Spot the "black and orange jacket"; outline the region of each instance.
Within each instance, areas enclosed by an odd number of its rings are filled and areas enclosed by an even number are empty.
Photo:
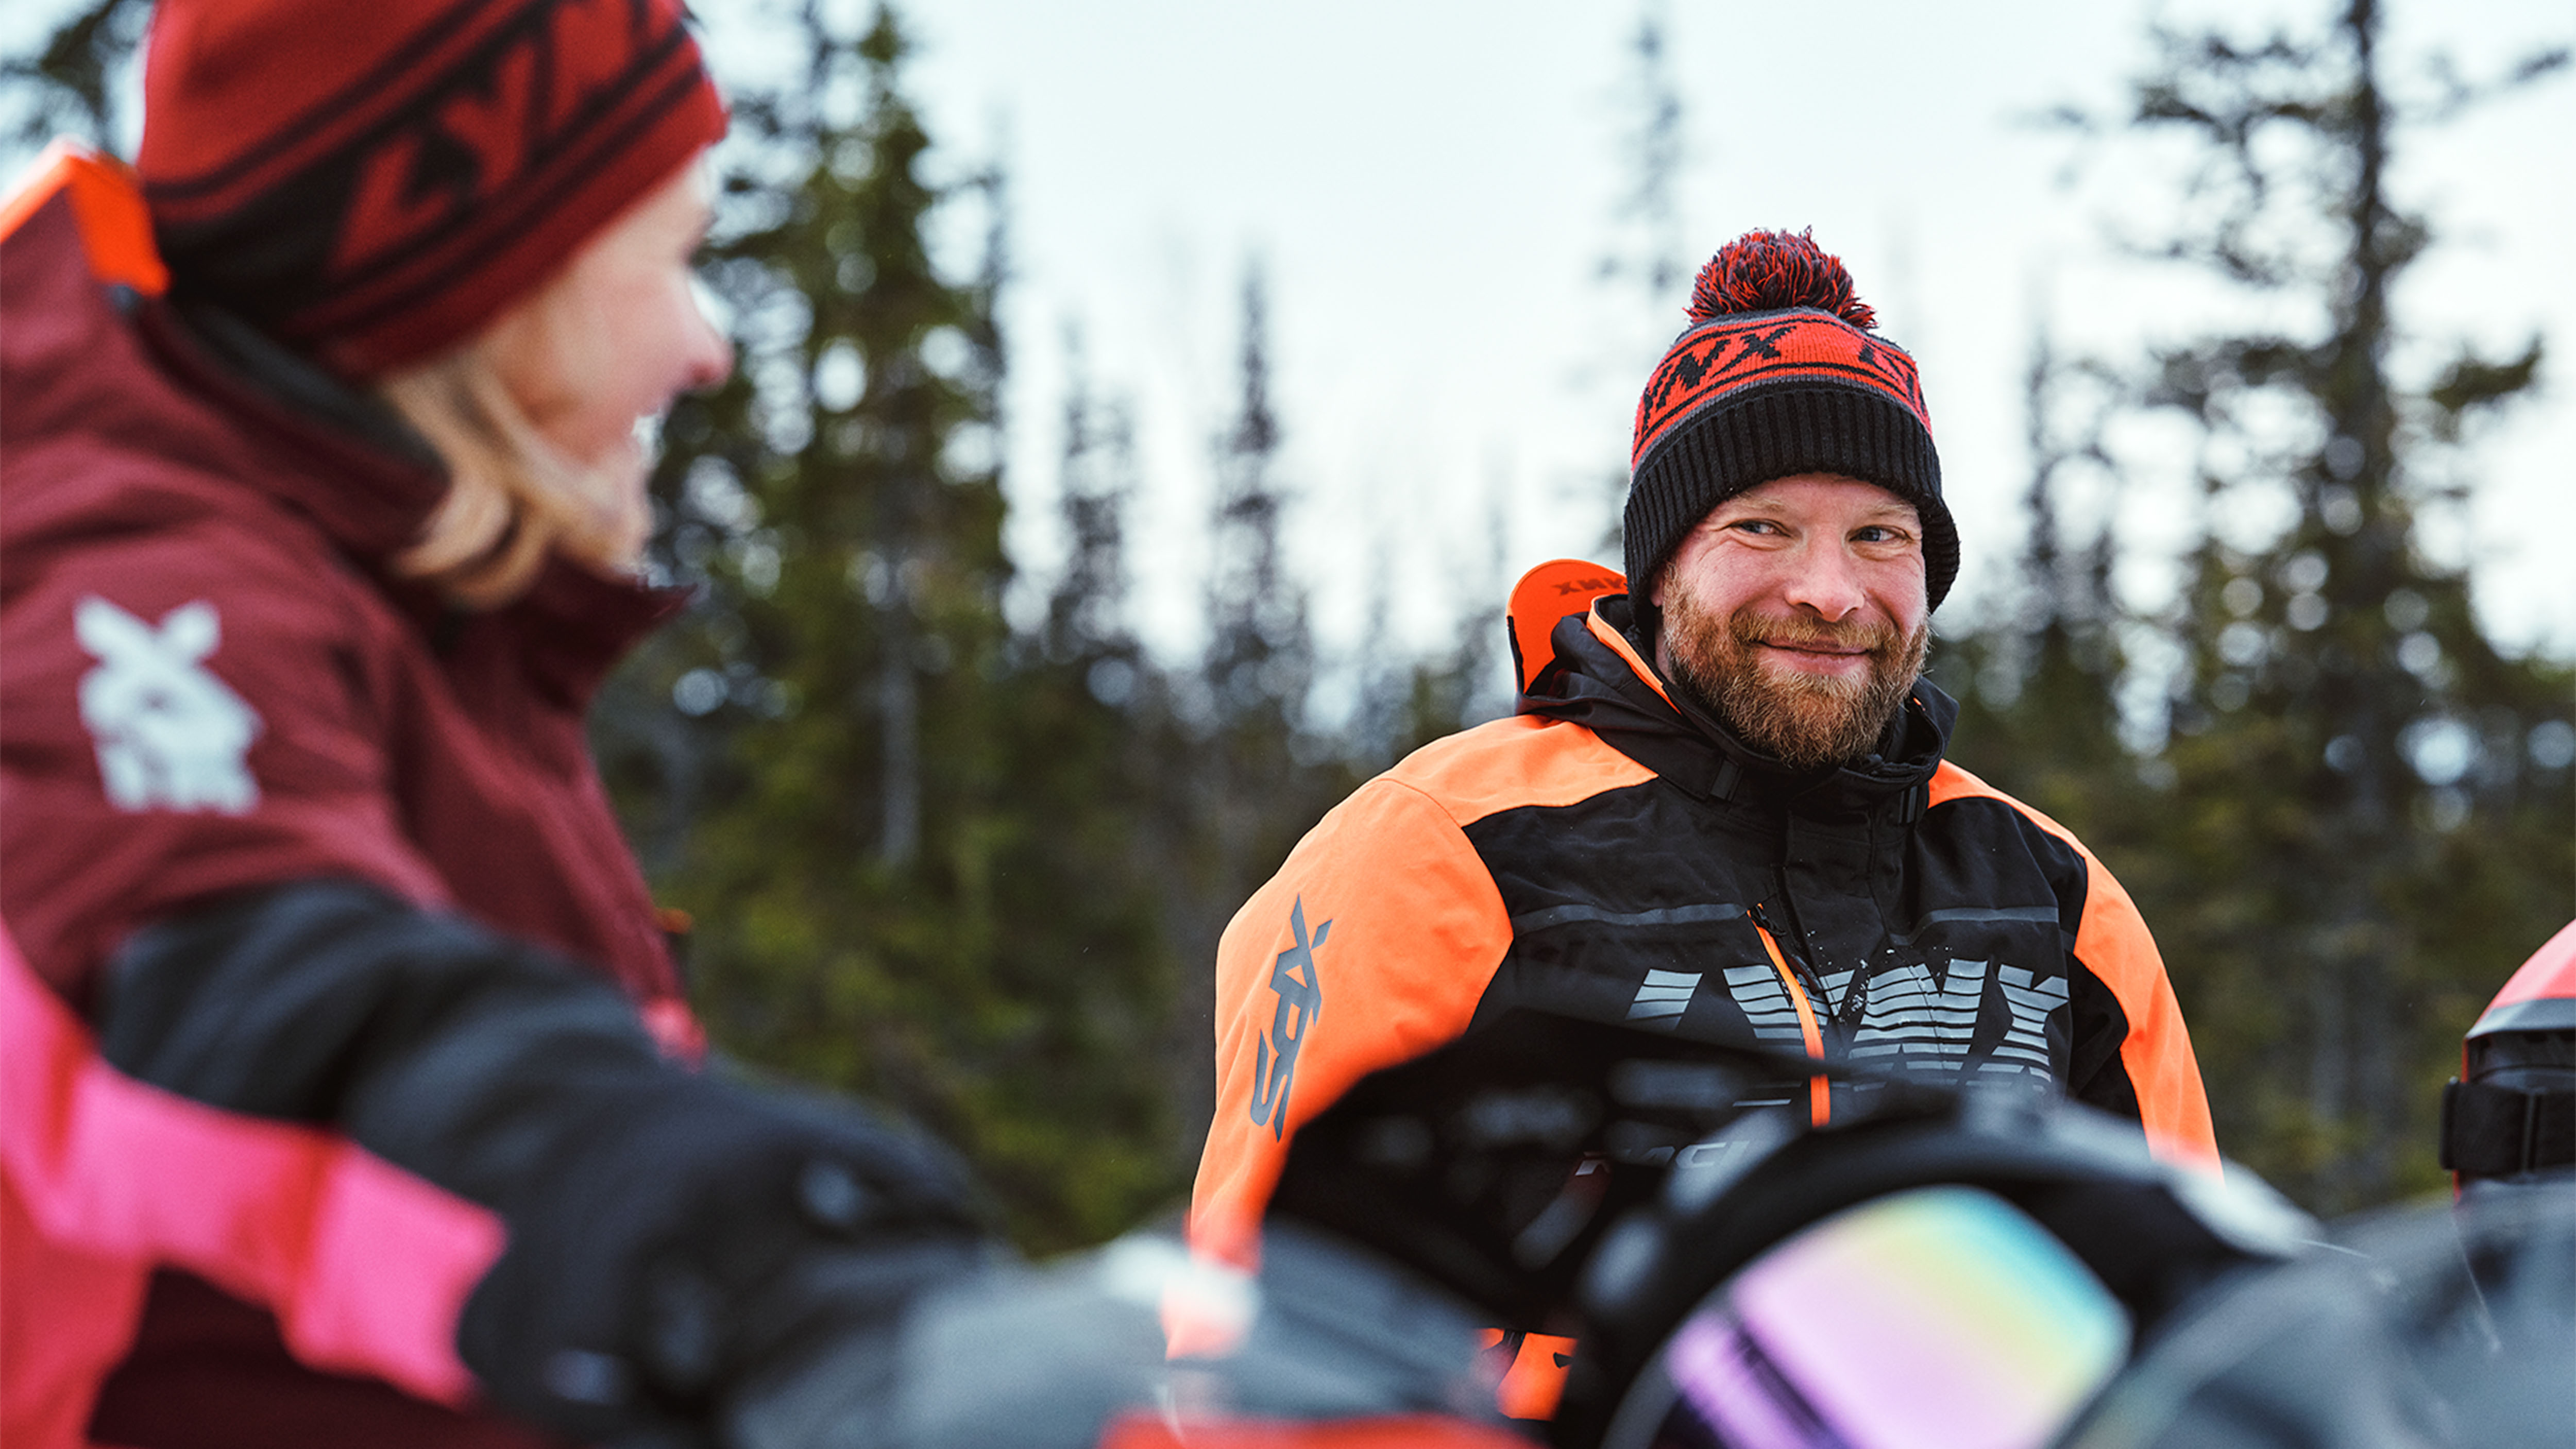
[[[1191,1235],[1202,1250],[1243,1261],[1256,1251],[1258,1222],[1297,1129],[1369,1072],[1427,1052],[1518,1006],[1716,1043],[1761,1043],[1936,1075],[2041,1084],[2139,1121],[2164,1156],[2215,1161],[2209,1112],[2190,1043],[2156,947],[2125,890],[2065,829],[1942,759],[1956,704],[1926,682],[1914,687],[1884,755],[1820,775],[1792,776],[1671,696],[1625,635],[1626,597],[1615,595],[1557,623],[1516,715],[1434,742],[1367,784],[1322,820],[1224,932],[1217,965],[1216,1110],[1196,1183]],[[1784,1093],[1784,1109],[1823,1122],[1833,1105],[1822,1077]]]

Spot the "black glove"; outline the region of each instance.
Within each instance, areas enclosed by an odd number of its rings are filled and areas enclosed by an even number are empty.
[[[460,1354],[497,1406],[547,1428],[586,1440],[702,1436],[729,1394],[753,1372],[894,1323],[914,1295],[982,1264],[988,1251],[963,1170],[933,1143],[848,1105],[749,1089],[665,1060],[613,986],[532,946],[357,885],[316,880],[242,897],[137,934],[111,964],[95,1013],[103,1056],[133,1077],[234,1112],[334,1127],[390,1163],[501,1215],[508,1246],[469,1298],[456,1331]]]

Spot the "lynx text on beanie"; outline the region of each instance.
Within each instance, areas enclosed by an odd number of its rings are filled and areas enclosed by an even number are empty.
[[[351,378],[370,378],[458,343],[543,281],[599,229],[722,134],[727,116],[675,0],[159,0],[145,58],[145,126],[137,163],[176,300],[214,303]]]
[[[1624,516],[1626,574],[1639,598],[1684,535],[1720,501],[1771,479],[1809,473],[1832,473],[1879,485],[1913,503],[1922,517],[1929,604],[1938,606],[1957,575],[1958,535],[1941,495],[1939,462],[1914,360],[1875,332],[1875,313],[1854,296],[1852,280],[1840,261],[1817,247],[1810,234],[1752,231],[1721,249],[1696,278],[1689,326],[1673,343],[1642,394],[1635,421],[1631,484]]]

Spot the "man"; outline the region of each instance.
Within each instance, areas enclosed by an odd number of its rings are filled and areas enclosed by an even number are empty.
[[[1367,1072],[1420,1055],[1518,1006],[1717,1043],[1756,1043],[1959,1080],[2041,1085],[2139,1121],[2162,1155],[2215,1160],[2208,1110],[2186,1032],[2155,946],[2124,890],[2072,835],[1942,758],[1957,705],[1920,677],[1934,609],[1958,572],[1958,546],[1913,360],[1881,338],[1842,266],[1805,236],[1754,232],[1727,246],[1699,275],[1690,318],[1640,400],[1626,516],[1627,592],[1556,623],[1515,715],[1434,743],[1362,788],[1317,825],[1226,931],[1218,958],[1217,1107],[1196,1186],[1191,1233],[1202,1250],[1242,1260],[1256,1252],[1258,1222],[1295,1132]],[[1793,1103],[1805,1121],[1829,1121],[1835,1102],[1819,1077]]]

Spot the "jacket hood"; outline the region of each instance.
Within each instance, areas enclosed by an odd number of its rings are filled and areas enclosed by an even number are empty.
[[[93,275],[67,195],[57,195],[28,216],[0,245],[6,257],[0,360],[8,379],[13,451],[70,446],[91,457],[133,460],[113,475],[132,478],[173,471],[230,478],[311,518],[345,553],[372,562],[410,543],[447,489],[446,475],[424,444],[394,442],[402,431],[382,409],[336,385],[317,381],[276,347],[210,313],[183,319],[165,300],[102,284]],[[24,470],[10,480],[20,504],[34,491],[68,507],[114,507],[100,467]]]
[[[1868,810],[1894,803],[1910,818],[1921,813],[1928,783],[1942,761],[1959,705],[1927,680],[1917,679],[1876,753],[1833,767],[1801,772],[1745,743],[1685,694],[1670,689],[1629,641],[1629,596],[1599,598],[1588,615],[1570,615],[1559,621],[1550,639],[1556,656],[1519,699],[1516,712],[1582,724],[1624,754],[1695,794],[1718,798],[1794,802],[1803,810]]]

